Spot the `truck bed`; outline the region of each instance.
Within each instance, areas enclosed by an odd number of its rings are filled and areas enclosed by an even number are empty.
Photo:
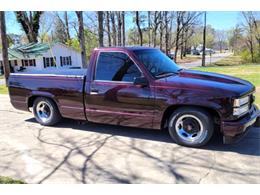
[[[15,108],[24,110],[28,111],[28,104],[30,108],[34,99],[38,96],[43,96],[52,98],[54,100],[58,107],[62,116],[74,119],[80,119],[85,120],[84,99],[84,92],[86,75],[86,69],[79,69],[75,70],[67,69],[69,70],[45,71],[38,71],[22,73],[12,73],[9,78],[9,89],[10,99],[12,104]]]

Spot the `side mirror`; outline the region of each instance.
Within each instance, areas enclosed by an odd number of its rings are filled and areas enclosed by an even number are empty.
[[[143,76],[139,77],[136,77],[134,80],[134,85],[136,85],[144,87],[149,85],[149,83],[147,79]]]

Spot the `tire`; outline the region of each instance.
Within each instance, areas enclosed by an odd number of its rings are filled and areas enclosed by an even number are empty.
[[[177,144],[190,147],[200,147],[204,145],[209,141],[213,134],[214,130],[214,126],[212,117],[209,113],[202,109],[193,107],[182,107],[184,108],[179,108],[173,112],[169,119],[168,127],[169,133],[171,137]]]
[[[60,121],[62,117],[61,116],[56,104],[50,99],[48,98],[43,97],[39,97],[35,99],[33,106],[33,113],[38,123],[45,126],[50,126],[54,125]]]

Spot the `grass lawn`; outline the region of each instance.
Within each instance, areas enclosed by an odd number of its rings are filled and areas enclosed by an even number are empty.
[[[192,62],[198,60],[202,59],[201,58],[201,56],[199,55],[185,55],[187,56],[182,59],[180,59],[179,55],[177,58],[177,63],[179,64]]]
[[[247,80],[254,84],[256,88],[256,92],[255,94],[256,98],[256,102],[255,102],[260,108],[260,64],[256,65],[251,65],[247,64],[243,65],[233,65],[233,64],[228,66],[226,65],[216,66],[216,65],[209,67],[205,67],[193,68],[196,70],[211,72],[222,73],[220,74],[225,74],[241,78],[242,79]],[[220,62],[219,63],[225,64],[221,62],[223,62],[225,59]],[[230,59],[226,59],[227,63],[229,60]]]
[[[20,180],[15,180],[9,177],[6,177],[0,176],[0,184],[24,184],[26,183]]]
[[[8,92],[8,88],[4,85],[0,85],[0,94],[7,94]]]
[[[4,76],[2,75],[0,75],[0,79],[4,79]]]

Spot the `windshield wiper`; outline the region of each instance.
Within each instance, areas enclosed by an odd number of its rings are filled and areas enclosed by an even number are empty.
[[[159,73],[154,76],[158,78],[171,76],[172,75],[177,73],[174,72],[161,72]]]

